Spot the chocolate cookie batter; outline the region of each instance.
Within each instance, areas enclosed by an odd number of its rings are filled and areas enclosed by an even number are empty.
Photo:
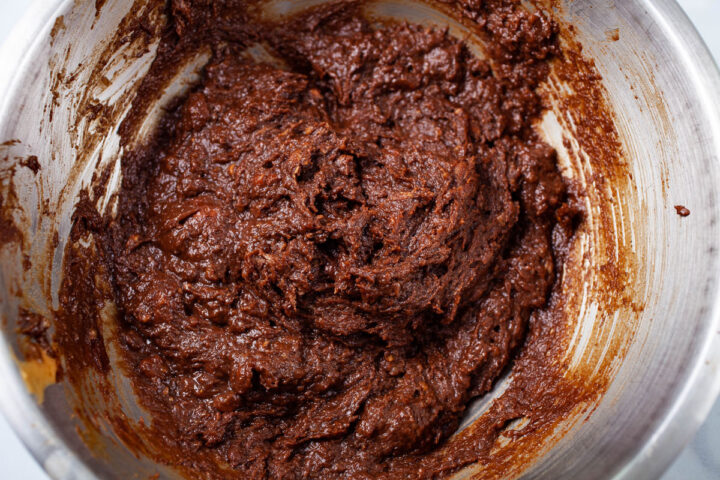
[[[167,114],[150,146],[126,155],[118,215],[102,238],[120,316],[121,340],[137,391],[165,440],[186,453],[187,465],[198,469],[194,459],[209,455],[229,468],[222,473],[203,472],[209,478],[404,478],[444,476],[468,461],[449,455],[438,468],[425,460],[455,432],[470,401],[488,392],[524,342],[530,314],[545,306],[557,277],[554,247],[571,237],[573,212],[552,149],[540,140],[531,126],[543,109],[536,89],[548,73],[547,61],[557,53],[554,24],[541,13],[530,13],[510,1],[466,2],[466,8],[488,38],[488,61],[473,56],[466,45],[446,32],[409,24],[370,24],[353,4],[323,7],[279,23],[256,26],[226,21],[222,9],[179,0],[172,2],[175,29],[165,42],[208,41],[213,53],[200,84]],[[259,62],[246,49],[258,44],[281,60],[272,64]]]

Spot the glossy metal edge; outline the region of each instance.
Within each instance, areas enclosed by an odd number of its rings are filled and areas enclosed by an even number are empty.
[[[616,479],[654,478],[660,475],[680,452],[705,419],[720,392],[720,285],[716,282],[713,307],[708,316],[712,319],[711,334],[704,343],[696,362],[683,388],[661,421],[655,426],[649,441],[644,444],[636,454],[623,465],[616,466],[619,470]],[[0,343],[0,376],[4,381],[4,388],[0,393],[0,410],[33,456],[54,480],[96,479],[81,459],[64,444],[27,391],[12,356],[13,352],[5,337]],[[646,0],[642,3],[671,41],[673,48],[683,62],[701,98],[717,155],[714,161],[720,161],[720,73],[709,51],[682,8],[673,0]],[[4,65],[19,65],[0,73],[0,119],[4,116],[14,92],[22,88],[22,74],[31,64],[33,53],[39,49],[46,37],[42,33],[49,29],[54,20],[73,0],[35,0],[0,50],[0,62]]]
[[[0,392],[0,410],[5,416],[9,424],[36,460],[53,480],[88,480],[97,478],[86,465],[64,442],[42,412],[35,398],[30,395],[21,376],[15,360],[13,349],[4,335],[0,335],[0,376],[3,380],[3,388]],[[34,0],[24,15],[12,30],[7,40],[0,48],[0,63],[8,67],[16,64],[17,68],[5,68],[0,74],[0,118],[7,118],[7,110],[15,93],[24,87],[22,82],[25,72],[32,67],[35,54],[47,41],[49,31],[56,18],[69,7],[73,0]]]
[[[720,271],[716,271],[714,289],[708,292],[707,297],[712,299],[712,308],[705,314],[709,320],[708,336],[695,356],[695,362],[682,387],[672,403],[665,411],[664,417],[649,427],[649,438],[625,464],[616,466],[616,479],[630,480],[658,478],[671,464],[689,442],[707,417],[720,393]],[[708,141],[713,144],[714,157],[705,161],[720,163],[720,72],[714,58],[691,21],[682,8],[675,0],[643,0],[641,3],[671,43],[671,47],[685,68],[701,104],[708,129],[712,134]]]

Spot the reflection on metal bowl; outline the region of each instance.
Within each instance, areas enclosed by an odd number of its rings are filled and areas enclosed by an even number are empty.
[[[677,5],[669,0],[634,0],[617,4],[581,0],[554,5],[554,16],[561,22],[567,57],[557,64],[545,91],[551,107],[537,128],[558,152],[564,174],[585,186],[588,216],[577,237],[575,259],[567,265],[563,287],[568,297],[569,336],[564,355],[568,376],[578,377],[598,394],[540,439],[497,447],[508,451],[507,478],[654,478],[669,464],[706,415],[719,389],[720,335],[720,224],[720,164],[720,77],[705,49]],[[117,428],[144,417],[120,368],[104,379],[89,377],[80,385],[55,381],[57,364],[48,356],[29,354],[18,331],[18,306],[48,316],[57,307],[62,262],[78,192],[94,182],[93,174],[108,165],[114,166],[104,194],[95,200],[100,209],[112,208],[111,196],[120,183],[120,142],[116,131],[156,53],[158,38],[121,36],[133,19],[163,23],[162,3],[149,0],[96,2],[98,11],[86,2],[57,1],[37,5],[2,54],[3,64],[16,66],[1,73],[0,156],[4,158],[2,190],[4,206],[0,222],[0,304],[4,320],[0,357],[0,371],[6,383],[0,402],[10,421],[51,476],[58,479],[143,477],[158,473],[163,478],[177,478],[175,471],[125,447],[134,433]],[[398,0],[369,2],[368,14],[444,26],[483,50],[464,25],[427,3]],[[136,141],[150,135],[163,105],[188,89],[209,57],[201,52],[181,67],[161,98],[150,107]],[[513,381],[512,373],[472,407],[462,426],[470,426]],[[612,119],[602,131],[590,132],[584,127],[587,116],[602,115],[605,108]],[[289,8],[308,2],[272,2],[266,8],[287,13]],[[618,142],[618,149],[608,153],[594,138]],[[109,310],[103,336],[112,339],[113,312]],[[458,473],[460,479],[483,473],[482,465]],[[12,167],[33,158],[39,163],[40,169]],[[675,213],[675,205],[684,205],[692,213],[685,219]],[[598,82],[580,82],[582,74],[600,74]],[[111,341],[107,342],[111,360],[118,361]],[[574,61],[575,70],[562,66]]]

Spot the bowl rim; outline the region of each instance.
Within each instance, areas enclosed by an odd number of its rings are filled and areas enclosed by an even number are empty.
[[[674,399],[664,410],[662,418],[650,425],[647,431],[649,438],[635,453],[618,467],[613,478],[627,480],[658,478],[666,471],[690,441],[707,418],[720,393],[720,284],[715,281],[715,290],[706,294],[712,307],[706,314],[709,334],[703,341],[694,357],[694,363],[687,373],[685,380]],[[673,53],[686,69],[686,74],[700,99],[700,103],[708,128],[713,134],[707,141],[713,146],[714,158],[708,160],[717,164],[720,160],[720,70],[717,62],[691,20],[676,0],[639,0],[648,15],[670,41]],[[715,279],[719,272],[715,271]]]
[[[710,333],[694,358],[694,363],[674,400],[663,412],[663,417],[647,427],[648,440],[620,464],[609,467],[608,472],[615,471],[611,478],[624,479],[653,478],[665,471],[679,454],[705,420],[720,393],[720,282],[708,295],[712,299],[712,307],[706,315],[709,319]],[[0,409],[13,430],[34,458],[53,480],[98,479],[80,455],[67,446],[28,391],[17,367],[12,348],[4,332],[0,330],[0,377],[5,380],[4,387],[0,392]],[[714,161],[720,163],[720,70],[708,48],[681,6],[674,0],[636,0],[644,6],[648,14],[671,42],[673,51],[686,69],[688,76],[702,100],[703,109],[712,137],[709,141],[713,143],[716,154]],[[56,19],[74,4],[74,0],[34,0],[0,48],[0,64],[7,66],[0,70],[0,118],[5,118],[11,100],[23,86],[21,80],[38,52],[45,44],[45,39]]]

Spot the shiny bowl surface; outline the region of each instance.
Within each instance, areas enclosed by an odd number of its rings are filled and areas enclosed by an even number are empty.
[[[593,340],[593,329],[603,321],[609,335],[600,340],[600,353],[615,331],[632,330],[625,352],[612,365],[612,383],[599,401],[521,472],[521,478],[650,479],[661,475],[706,417],[720,389],[720,101],[720,74],[705,46],[681,9],[673,0],[568,0],[556,11],[562,22],[574,25],[585,55],[593,60],[602,78],[631,178],[631,193],[614,196],[616,208],[608,208],[617,232],[617,242],[630,247],[636,260],[633,269],[635,298],[644,308],[633,314],[609,311],[591,301],[580,311],[574,345],[581,357]],[[11,159],[37,155],[42,166],[37,179],[26,169],[12,174],[21,210],[15,218],[33,238],[23,249],[0,248],[0,313],[4,319],[0,344],[0,407],[18,434],[51,477],[58,480],[143,477],[159,472],[162,478],[176,478],[172,471],[134,454],[112,440],[112,431],[90,450],[79,434],[72,413],[73,400],[60,384],[46,389],[44,402],[38,403],[23,380],[17,333],[17,290],[38,299],[47,293],[52,300],[36,307],[48,312],[56,307],[62,255],[77,194],[99,166],[118,161],[118,138],[114,128],[93,144],[85,135],[96,127],[82,122],[75,109],[83,74],[68,81],[66,66],[101,61],[92,51],[105,44],[134,3],[127,1],[37,0],[0,52],[0,129],[1,155]],[[155,51],[151,48],[141,56],[117,54],[102,60],[110,73],[110,86],[90,93],[101,100],[123,102],[151,63]],[[427,21],[433,12],[410,1],[380,1],[380,5],[396,17]],[[42,256],[56,231],[59,237],[45,266],[22,274],[21,255]],[[47,119],[47,108],[54,103],[51,91],[62,92],[52,122]],[[54,207],[51,214],[40,212],[38,200],[48,198]],[[685,205],[692,213],[684,219],[675,214],[674,205]],[[188,87],[181,82],[166,95],[168,99]],[[110,177],[108,192],[117,188],[118,175]],[[94,148],[78,153],[84,140]],[[119,392],[128,387],[117,378]],[[468,417],[483,407],[478,403]]]

